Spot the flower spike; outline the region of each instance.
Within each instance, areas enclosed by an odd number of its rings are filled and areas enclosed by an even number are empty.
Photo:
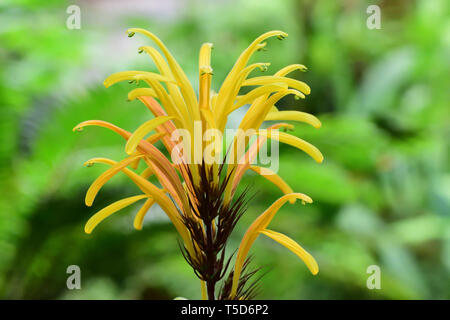
[[[115,132],[125,140],[125,150],[127,157],[119,161],[103,158],[94,158],[85,162],[86,167],[100,162],[109,166],[88,188],[85,199],[86,206],[91,206],[103,186],[119,172],[123,172],[140,190],[139,194],[117,201],[96,212],[85,224],[85,233],[91,233],[99,223],[114,213],[141,200],[145,201],[134,216],[133,227],[138,230],[142,229],[145,216],[153,205],[157,205],[165,212],[181,239],[180,246],[182,254],[200,281],[201,299],[249,299],[255,296],[259,281],[249,281],[258,271],[249,269],[250,261],[248,255],[255,240],[261,233],[284,246],[302,259],[313,275],[318,273],[318,265],[314,258],[291,238],[267,228],[279,209],[288,201],[292,204],[299,200],[303,203],[312,203],[311,198],[301,193],[296,193],[276,172],[261,166],[256,161],[269,138],[301,149],[319,163],[323,162],[323,155],[314,145],[284,131],[294,129],[292,124],[283,122],[272,124],[265,129],[261,127],[265,121],[293,121],[306,123],[316,128],[321,128],[321,122],[314,115],[299,111],[278,110],[277,103],[287,95],[293,95],[295,99],[305,99],[312,91],[305,82],[287,76],[294,71],[306,72],[307,68],[301,64],[289,65],[270,75],[252,77],[253,70],[268,72],[270,63],[264,62],[249,63],[256,52],[266,49],[270,38],[285,39],[288,33],[277,30],[266,32],[255,39],[239,56],[217,92],[211,89],[213,71],[211,60],[213,45],[205,42],[200,48],[198,62],[198,86],[193,86],[177,61],[161,40],[151,32],[140,28],[127,29],[128,38],[140,33],[149,38],[156,46],[141,45],[137,51],[152,60],[158,72],[133,70],[114,73],[105,79],[104,84],[107,88],[121,81],[128,81],[132,86],[127,96],[128,101],[139,100],[152,114],[133,133],[103,120],[89,120],[80,123],[72,129],[81,132],[86,126],[99,126]],[[237,193],[239,184],[249,169],[277,186],[283,195],[250,224],[240,244],[235,259],[225,252],[229,238],[247,208],[249,188]],[[225,145],[223,138],[229,115],[238,109],[248,107],[230,146]],[[163,143],[167,156],[155,146],[158,141]],[[216,285],[221,282],[222,286],[217,290]],[[197,97],[194,87],[199,88]]]

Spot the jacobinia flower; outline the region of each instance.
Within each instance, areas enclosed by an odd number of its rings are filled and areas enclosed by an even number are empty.
[[[302,150],[320,164],[324,158],[317,148],[307,142],[280,129],[292,128],[291,124],[280,122],[261,130],[262,122],[275,120],[282,121],[288,120],[302,122],[319,129],[321,123],[315,116],[299,111],[279,111],[275,105],[279,100],[288,95],[303,98],[310,93],[309,85],[286,76],[295,70],[306,71],[306,67],[299,64],[290,65],[279,70],[274,75],[249,77],[255,69],[266,71],[270,63],[248,63],[255,52],[264,48],[269,37],[284,39],[288,35],[281,31],[270,31],[258,37],[239,57],[216,94],[211,89],[212,68],[210,63],[212,44],[206,43],[201,46],[199,57],[199,92],[197,96],[185,73],[160,39],[150,32],[142,29],[134,28],[127,31],[130,38],[136,33],[143,34],[152,40],[158,49],[148,46],[139,47],[139,52],[148,54],[160,72],[134,71],[117,72],[103,81],[106,88],[125,79],[132,84],[144,83],[148,86],[132,89],[127,96],[129,100],[138,99],[147,107],[154,117],[140,125],[133,133],[105,121],[91,120],[80,123],[73,129],[80,131],[87,126],[99,126],[112,130],[126,140],[125,149],[127,157],[119,161],[96,157],[86,162],[88,166],[99,162],[110,167],[94,181],[88,190],[85,199],[86,206],[91,206],[99,191],[108,180],[119,172],[126,174],[140,190],[140,194],[117,201],[94,214],[85,225],[85,233],[91,233],[98,224],[110,215],[138,201],[145,201],[134,218],[134,228],[142,230],[145,215],[156,202],[168,216],[181,238],[182,253],[201,281],[202,297],[212,299],[248,299],[255,295],[256,283],[247,284],[248,280],[258,270],[248,271],[249,261],[248,255],[252,245],[261,233],[293,251],[306,265],[314,276],[319,271],[315,258],[288,236],[267,228],[279,209],[288,201],[294,204],[298,198],[303,204],[312,202],[311,198],[301,193],[295,193],[283,179],[270,169],[253,164],[258,152],[268,139],[274,139]],[[240,244],[235,259],[224,256],[227,240],[248,204],[247,192],[236,194],[237,187],[246,170],[252,170],[276,185],[284,195],[277,200],[249,226]],[[227,164],[217,161],[223,143],[222,137],[230,113],[246,105],[250,105],[227,152]],[[153,144],[160,140],[170,155],[170,160]],[[200,147],[188,138],[200,136]],[[207,149],[216,161],[205,161]],[[252,87],[246,94],[239,95],[242,87]],[[253,130],[256,140],[242,134]],[[201,139],[209,132],[216,132],[205,141]],[[146,168],[138,173],[138,167],[142,161]],[[157,179],[156,185],[148,180],[152,175]],[[222,280],[221,290],[216,290],[215,285]]]

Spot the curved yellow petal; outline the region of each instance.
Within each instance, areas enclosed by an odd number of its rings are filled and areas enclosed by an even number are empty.
[[[156,147],[144,140],[139,143],[139,151],[144,154],[148,156],[154,161],[156,165],[160,166],[163,171],[165,176],[169,178],[170,182],[175,185],[178,190],[182,190],[180,181],[175,171],[172,167],[169,161]],[[99,126],[107,128],[115,132],[127,140],[133,135],[129,132],[108,122],[99,120],[88,120],[90,121],[85,121],[77,125],[73,130],[76,131],[81,131],[86,126]],[[171,130],[172,127],[168,125],[174,125],[170,122],[165,122],[162,126],[167,125],[167,130]],[[153,99],[149,98],[152,100],[144,100],[150,103],[155,100]],[[162,180],[165,177],[158,176],[158,179]],[[151,106],[157,108],[157,103]],[[164,130],[165,133],[169,131]],[[158,113],[161,110],[157,110]]]
[[[151,131],[153,130],[160,125],[174,118],[175,117],[164,116],[160,116],[146,122],[137,129],[128,140],[126,144],[125,150],[127,154],[130,154],[134,152],[138,146],[140,141]]]
[[[211,80],[213,71],[211,67],[211,51],[213,47],[213,43],[205,43],[200,47],[199,60],[199,106],[200,110],[203,109],[210,109],[210,94]]]
[[[91,217],[88,221],[85,226],[85,233],[90,234],[93,230],[98,224],[109,216],[118,211],[140,200],[149,197],[146,195],[139,195],[137,196],[129,197],[115,202],[99,211]]]
[[[301,70],[299,71],[305,72],[308,70],[307,67],[301,64],[291,64],[293,65],[289,65],[281,69],[276,73],[274,74],[277,76],[284,76],[296,70]]]
[[[135,33],[140,33],[148,37],[153,40],[163,53],[166,58],[170,68],[174,77],[177,81],[183,95],[187,103],[188,108],[195,119],[200,120],[200,115],[198,110],[196,107],[198,106],[196,97],[193,89],[187,77],[181,68],[167,48],[163,43],[157,36],[150,32],[144,29],[138,28],[131,28],[127,30],[128,34],[132,36]]]
[[[153,144],[160,140],[160,139],[166,135],[166,133],[164,132],[158,132],[148,137],[146,140],[148,143]]]
[[[186,246],[191,253],[193,253],[192,242],[191,242],[189,233],[182,221],[179,213],[175,205],[165,193],[147,180],[140,176],[136,174],[133,175],[133,180],[138,182],[144,188],[145,192],[153,198],[167,215],[172,222],[182,238]]]
[[[267,39],[276,36],[280,38],[284,38],[288,36],[288,34],[282,31],[276,30],[267,32],[261,35],[252,42],[246,50],[244,50],[229,73],[224,81],[222,86],[219,92],[219,97],[223,98],[223,97],[228,95],[229,90],[233,90],[233,85],[239,77],[241,72],[245,67],[254,52],[264,47],[266,43],[261,43]]]
[[[317,148],[311,144],[297,137],[287,133],[271,130],[266,130],[262,129],[258,131],[257,130],[256,134],[266,136],[272,139],[276,139],[283,143],[291,145],[305,152],[313,158],[316,162],[321,163],[323,160],[323,156]]]
[[[269,224],[282,205],[288,201],[292,199],[300,199],[305,202],[312,203],[312,199],[306,195],[299,193],[291,193],[293,194],[288,194],[281,197],[277,200],[263,213],[253,222],[247,230],[240,244],[236,258],[232,284],[231,295],[233,298],[236,293],[241,272],[247,256],[250,249],[253,243],[256,239],[261,231],[265,229]]]
[[[84,165],[89,167],[96,163],[100,163],[107,164],[111,166],[115,165],[118,162],[107,158],[92,158],[84,163]],[[135,174],[135,173],[127,168],[123,168],[122,171],[123,172],[131,179],[133,180],[133,174]],[[134,181],[136,184],[141,190],[141,191],[145,192],[142,187],[137,183]]]
[[[148,137],[146,140],[148,143],[153,144],[160,140],[162,138],[166,135],[166,132],[158,132]],[[137,158],[131,165],[131,166],[133,169],[137,169],[141,160],[141,158]],[[134,155],[141,154],[141,153],[136,151],[132,154]]]
[[[145,169],[141,174],[142,177],[146,179],[148,179],[153,173],[154,175],[154,173],[151,167],[149,167]]]
[[[151,144],[153,144],[158,141],[167,134],[164,132],[157,132],[146,139],[147,142]],[[138,158],[130,165],[132,168],[136,170],[138,167],[141,160],[141,158]],[[140,152],[136,151],[132,154],[134,155],[141,154]],[[148,167],[147,169],[149,169]]]
[[[179,213],[177,209],[171,200],[165,194],[167,190],[161,190],[144,178],[132,171],[124,167],[122,169],[139,188],[150,197],[152,197],[160,206],[167,215],[174,225],[178,232],[182,238],[188,250],[193,254],[194,253],[188,230],[186,228],[182,222],[180,218]],[[116,166],[120,163],[106,158],[95,158],[85,162],[88,166],[98,162],[112,165],[112,167]]]
[[[267,63],[256,63],[249,65],[241,70],[238,76],[239,82],[236,84],[242,83],[248,76],[251,72],[257,68],[262,72],[266,72],[271,64],[272,63],[265,62]]]
[[[136,156],[130,157],[116,163],[109,169],[100,175],[91,185],[86,193],[85,202],[87,206],[91,206],[95,198],[102,186],[116,174],[137,159],[144,156],[142,155],[138,155]]]
[[[209,128],[217,128],[215,120],[212,111],[208,109],[200,109],[203,117],[206,121],[207,125],[208,123]]]
[[[147,188],[146,188],[137,180],[136,179],[137,174],[127,168],[123,168],[121,171],[125,173],[140,189],[141,191],[145,193],[147,192]],[[113,160],[106,158],[93,158],[87,161],[86,161],[84,165],[89,167],[96,163],[100,163],[107,164],[111,166],[112,166],[118,163],[117,162]],[[154,174],[153,170],[150,168],[146,168],[141,174],[141,176],[145,179],[146,179],[152,174]],[[167,192],[167,190],[164,191]]]
[[[185,110],[178,108],[173,98],[159,82],[152,80],[148,80],[147,83],[154,89],[158,99],[159,99],[167,112],[168,116],[173,116],[175,120],[180,126],[185,128],[189,130],[191,125],[189,121],[189,115],[185,113],[184,114]]]
[[[316,128],[320,128],[321,127],[321,123],[319,119],[312,115],[308,113],[297,111],[275,111],[277,112],[270,111],[266,116],[264,120],[264,121],[279,120],[284,121],[288,120],[308,123],[309,124]]]
[[[182,198],[183,203],[187,203],[185,194],[180,193],[184,191],[175,170],[167,158],[155,147],[145,140],[139,141],[139,151],[148,156],[154,164],[160,170],[153,169],[158,179],[163,185],[163,186],[169,190],[174,190],[168,184],[172,184]],[[126,141],[133,135],[129,132],[116,126],[104,121],[94,120],[79,123],[73,130],[82,130],[84,126],[93,125],[105,127],[112,130],[122,136]],[[146,102],[152,103],[152,100],[146,100]],[[177,193],[172,195],[177,199]],[[152,107],[157,107],[157,105],[152,105]],[[163,124],[171,124],[167,122]],[[161,110],[157,110],[158,113]]]
[[[279,112],[278,108],[274,105],[270,108],[269,112]]]
[[[157,67],[160,73],[164,76],[174,78],[173,74],[169,66],[166,61],[157,49],[149,46],[143,46],[138,49],[146,52],[150,56]],[[167,85],[170,95],[174,102],[174,107],[182,114],[182,118],[190,119],[189,111],[188,111],[185,100],[182,95],[179,88],[176,84],[168,82]]]
[[[132,101],[141,96],[146,96],[157,97],[157,95],[154,89],[150,88],[138,88],[131,90],[128,94],[128,100]]]
[[[131,168],[135,170],[137,169],[140,163],[141,158],[137,158],[137,159],[133,161],[130,165]],[[131,155],[133,156],[140,155],[141,153],[137,151],[136,151]]]
[[[267,236],[281,244],[297,255],[306,265],[312,274],[315,275],[319,272],[319,268],[317,263],[311,254],[310,254],[297,243],[286,235],[270,230],[266,229],[259,232]]]
[[[310,94],[311,90],[309,86],[305,83],[301,81],[294,79],[285,77],[277,76],[259,76],[261,77],[256,77],[248,79],[243,82],[242,86],[248,86],[263,85],[277,83],[284,83],[291,87],[296,89],[307,95]]]
[[[176,144],[176,142],[171,140],[171,136],[173,132],[176,128],[172,122],[167,122],[159,126],[155,129],[159,132],[164,132],[168,134],[163,138],[163,142],[168,151],[171,152],[173,148]],[[149,96],[140,96],[139,99],[153,114],[155,116],[167,116],[167,114],[164,110],[155,99]]]
[[[182,191],[181,183],[174,169],[169,161],[156,147],[144,140],[139,143],[139,151],[149,157],[153,161],[156,166],[160,167],[161,170],[156,173],[161,183],[168,189],[171,189],[165,185],[166,180],[175,186],[178,191]],[[121,128],[104,121],[96,120],[92,120],[79,123],[73,130],[81,131],[84,126],[94,125],[97,126],[105,127],[117,133],[127,140],[131,137],[131,133]],[[171,124],[170,122],[167,122],[162,125]],[[157,105],[152,105],[155,107]]]
[[[241,76],[241,72],[245,69],[247,64],[253,53],[265,47],[266,43],[262,41],[275,36],[281,39],[287,38],[288,34],[282,31],[274,30],[265,33],[261,35],[252,42],[246,50],[244,50],[225,79],[219,91],[217,110],[220,118],[223,116],[227,107],[235,98],[241,86],[243,78]],[[224,124],[220,123],[221,131]]]
[[[187,231],[183,229],[183,225],[178,217],[179,214],[176,208],[170,200],[165,194],[168,191],[158,189],[157,187],[148,181],[143,177],[130,170],[125,167],[121,169],[144,193],[145,193],[154,198],[163,209],[169,217],[184,240],[189,239]],[[115,166],[121,163],[105,158],[94,158],[85,162],[85,166],[90,166],[96,163],[103,163],[108,164],[112,166],[110,170]]]
[[[137,80],[135,81],[144,80],[148,80],[152,79],[159,82],[175,82],[175,80],[171,78],[163,76],[159,74],[151,72],[143,71],[124,71],[115,73],[107,77],[104,81],[104,86],[107,88],[116,83],[121,81],[130,80]]]
[[[233,194],[236,189],[242,177],[245,172],[250,166],[250,165],[255,159],[260,148],[267,141],[267,137],[262,136],[258,136],[256,141],[250,146],[245,154],[241,160],[240,160],[236,170],[236,173],[233,179],[232,190]],[[292,129],[293,127],[292,125],[285,123],[278,123],[270,126],[267,130],[274,130],[282,128],[287,128]]]
[[[283,84],[275,84],[271,85],[264,85],[252,90],[243,96],[237,99],[237,100],[233,106],[226,112],[228,114],[243,106],[252,102],[259,97],[266,94],[270,94],[277,91],[285,89],[287,89],[287,85],[283,86]]]
[[[304,97],[304,95],[299,91],[295,89],[285,89],[277,92],[270,96],[267,94],[260,97],[255,100],[250,107],[246,113],[239,126],[244,131],[251,129],[257,130],[261,125],[272,107],[276,103],[281,99],[287,95],[292,94],[298,97]]]
[[[270,169],[258,166],[253,166],[253,165],[249,168],[260,175],[277,186],[284,194],[288,194],[293,193],[292,189],[281,177],[271,170]],[[295,199],[291,199],[291,203],[295,203]]]
[[[218,93],[214,98],[214,110],[216,115],[217,113],[216,121],[220,130],[223,130],[227,121],[227,110],[230,110],[232,105],[236,98],[241,98],[243,97],[238,95],[241,88],[242,83],[252,71],[258,68],[262,71],[266,71],[270,65],[270,63],[254,63],[242,69],[236,77],[236,81],[228,86],[227,94],[219,99],[218,99]],[[221,91],[224,86],[222,84]],[[216,103],[215,102],[216,100],[220,100]]]
[[[73,131],[82,131],[85,126],[97,126],[104,127],[113,131],[122,136],[123,138],[128,139],[129,135],[129,132],[123,129],[108,122],[100,120],[89,120],[82,122],[77,125],[73,128]]]
[[[139,52],[146,52],[151,58],[152,59],[161,75],[171,78],[174,78],[169,66],[166,61],[159,52],[156,48],[149,46],[143,46],[139,47]]]
[[[148,211],[155,202],[153,198],[149,198],[140,209],[136,215],[133,224],[135,229],[140,230],[142,229],[143,222],[144,218]]]

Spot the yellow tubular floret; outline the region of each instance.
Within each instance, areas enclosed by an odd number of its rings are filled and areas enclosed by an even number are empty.
[[[154,89],[150,88],[138,88],[131,90],[128,94],[128,100],[132,101],[141,96],[146,96],[157,97],[157,95]]]
[[[160,48],[167,60],[174,77],[178,83],[180,87],[182,93],[186,101],[191,114],[193,115],[193,120],[200,120],[200,115],[197,108],[197,100],[193,89],[187,77],[179,65],[173,57],[169,51],[159,38],[152,33],[146,30],[139,28],[131,28],[127,30],[128,35],[132,35],[135,33],[140,33],[150,38]]]
[[[231,72],[230,73],[234,72],[235,70],[237,71],[245,67],[254,52],[260,49],[266,45],[264,43],[261,47],[262,42],[267,39],[271,37],[277,36],[279,39],[283,39],[287,37],[289,35],[283,31],[275,30],[274,31],[270,31],[265,33],[261,35],[253,41],[247,49],[241,54]]]
[[[207,125],[208,123],[209,128],[216,128],[216,123],[212,112],[208,109],[200,109],[203,117],[206,121]]]
[[[241,71],[238,76],[239,80],[237,84],[239,84],[243,82],[248,76],[251,72],[257,68],[258,68],[263,72],[267,71],[269,66],[271,65],[271,64],[267,62],[265,63],[256,63],[249,65],[243,69]],[[240,87],[240,85],[235,85],[235,89],[238,87]]]
[[[263,85],[277,83],[284,83],[288,85],[288,86],[296,89],[307,95],[310,94],[311,90],[309,86],[305,83],[301,81],[294,79],[285,77],[277,76],[262,76],[253,78],[244,81],[242,86],[248,86]]]
[[[308,113],[297,111],[275,111],[275,110],[268,113],[265,118],[264,121],[278,120],[284,121],[288,120],[308,123],[309,124],[316,128],[320,128],[321,127],[321,123],[319,119],[318,119],[314,116]]]
[[[232,112],[246,104],[252,103],[253,101],[261,96],[266,94],[270,94],[274,92],[287,89],[287,85],[283,85],[281,82],[280,84],[268,85],[261,86],[257,88],[252,90],[243,96],[237,99],[234,105],[229,109],[226,112],[227,115]]]
[[[164,106],[166,111],[169,116],[173,116],[180,126],[188,128],[189,129],[190,125],[189,118],[182,114],[180,110],[176,105],[172,97],[167,92],[165,88],[158,82],[152,80],[148,80],[147,83],[155,90],[157,97],[161,102]]]
[[[301,70],[299,71],[305,72],[307,71],[307,67],[301,64],[291,64],[293,65],[289,65],[279,70],[275,75],[280,76],[284,76],[296,70]]]
[[[270,108],[269,112],[279,112],[278,108],[274,105]]]
[[[233,177],[232,190],[233,195],[242,177],[245,172],[250,166],[250,165],[255,159],[262,145],[266,143],[268,137],[262,136],[258,136],[256,141],[249,147],[243,158],[241,158],[237,167],[235,176]],[[269,127],[267,130],[276,130],[281,128],[285,128],[292,129],[293,127],[292,125],[285,123],[278,123]]]
[[[213,71],[211,67],[211,51],[213,46],[212,43],[206,43],[201,46],[199,56],[199,109],[210,109],[210,97],[211,77]]]
[[[72,131],[82,131],[85,126],[98,126],[106,128],[111,130],[122,136],[123,138],[127,139],[127,131],[123,129],[108,122],[100,120],[89,120],[80,123],[72,129],[74,130]]]
[[[199,60],[199,108],[201,116],[202,122],[202,136],[209,126],[209,128],[216,128],[214,117],[211,111],[210,101],[211,81],[213,70],[211,66],[211,51],[213,47],[212,43],[205,43],[200,47]],[[206,145],[202,140],[202,149],[203,151]]]
[[[267,236],[281,244],[297,255],[306,265],[312,274],[315,275],[319,272],[319,268],[317,263],[311,254],[310,254],[296,242],[287,236],[283,234],[271,230],[265,229],[259,232]]]
[[[167,159],[157,148],[150,144],[145,140],[141,140],[138,147],[140,152],[145,153],[151,163],[149,164],[153,169],[156,175],[163,186],[169,190],[177,189],[177,194],[171,194],[177,199],[179,194],[182,198],[183,203],[187,203],[186,196],[183,192],[181,184],[175,170]],[[82,130],[83,127],[89,125],[94,125],[106,127],[121,135],[126,141],[131,137],[131,133],[107,122],[95,120],[93,121],[86,121],[76,126],[73,130]],[[170,188],[169,184],[173,185],[174,188]],[[190,212],[188,207],[186,212]],[[154,168],[158,169],[156,172]],[[135,183],[139,186],[139,183]]]
[[[242,53],[238,59],[230,72],[224,81],[220,91],[219,92],[219,96],[222,97],[227,95],[227,89],[232,86],[239,74],[242,69],[244,69],[249,60],[255,51],[264,47],[266,45],[260,43],[271,37],[276,36],[283,38],[288,37],[287,33],[280,31],[270,31],[260,36],[252,42],[248,48]]]
[[[130,154],[134,152],[139,144],[139,143],[149,132],[153,130],[160,125],[174,118],[174,117],[165,116],[161,116],[150,120],[146,122],[137,129],[128,140],[126,144],[125,150],[127,154]]]
[[[96,163],[100,163],[107,164],[111,166],[115,165],[117,162],[113,160],[106,158],[92,158],[84,163],[84,165],[89,167]],[[140,184],[133,180],[133,176],[136,175],[134,172],[127,168],[123,168],[122,171],[123,172],[140,188],[142,192],[146,192]],[[141,158],[136,159],[140,161]]]
[[[186,196],[183,192],[181,184],[178,185],[173,178],[170,177],[168,172],[163,168],[158,166],[156,162],[151,160],[147,157],[145,157],[144,160],[151,169],[161,184],[169,193],[173,198],[173,200],[177,203],[179,207],[186,208],[187,202]]]
[[[233,92],[235,87],[234,86],[239,81],[240,72],[244,69],[254,52],[264,47],[266,43],[261,43],[265,40],[271,37],[277,36],[280,40],[285,38],[289,35],[284,32],[275,30],[277,31],[270,31],[260,36],[252,42],[248,48],[242,53],[229,73],[223,83],[219,92],[219,98],[218,100],[220,104],[217,110],[220,117],[222,117],[225,111],[227,104],[229,96],[234,100],[234,99],[238,92]],[[239,85],[240,88],[240,82]]]
[[[185,243],[186,246],[189,252],[193,253],[193,249],[189,234],[189,233],[179,217],[179,213],[172,201],[165,195],[166,190],[161,190],[144,178],[134,172],[124,167],[122,169],[142,191],[157,202],[172,222]],[[123,166],[123,163],[103,158],[95,158],[86,162],[87,166],[97,162],[106,163],[112,165],[110,170],[119,166]],[[126,159],[133,161],[133,158]]]
[[[167,134],[164,132],[157,132],[146,139],[147,142],[151,144],[153,144],[155,143],[165,136]],[[141,160],[142,159],[138,158],[131,164],[131,166],[133,169],[137,169]],[[136,151],[132,153],[134,154],[133,155],[141,154],[140,152]]]
[[[135,229],[140,230],[142,229],[143,222],[144,218],[148,211],[155,202],[154,199],[150,198],[149,198],[140,209],[136,215],[134,221],[133,225]]]
[[[100,163],[107,164],[111,166],[112,166],[118,163],[117,162],[113,160],[106,158],[93,158],[87,161],[86,161],[84,165],[89,167],[96,163]],[[145,193],[147,189],[137,180],[136,179],[137,174],[127,168],[123,168],[121,171],[125,173],[140,189],[141,191]],[[146,179],[154,172],[149,168],[146,168],[141,175],[142,177]],[[168,191],[163,189],[164,193]]]
[[[98,224],[109,216],[118,211],[140,200],[149,197],[146,195],[139,195],[137,196],[129,197],[118,201],[104,208],[92,216],[88,221],[85,226],[85,232],[89,235]]]
[[[162,209],[167,215],[174,225],[178,232],[182,238],[187,248],[191,254],[194,254],[192,243],[190,237],[189,232],[186,228],[181,219],[179,213],[177,209],[169,197],[166,196],[164,192],[142,177],[136,174],[134,178],[137,182],[143,186],[147,194],[149,194]]]
[[[323,160],[323,156],[317,148],[311,144],[297,137],[287,133],[277,131],[260,129],[256,134],[265,136],[271,139],[275,139],[279,141],[290,145],[302,150],[312,157],[316,162],[321,163]]]
[[[216,108],[215,105],[216,107],[217,97],[217,93],[216,93],[213,91],[212,90],[211,97],[211,108],[214,112]]]
[[[146,140],[148,143],[153,144],[155,143],[165,136],[168,133],[162,132],[158,132],[148,137]]]
[[[261,231],[265,229],[269,224],[282,205],[289,200],[294,199],[300,199],[305,202],[312,203],[312,199],[304,194],[298,193],[292,193],[281,197],[276,201],[263,213],[253,222],[247,230],[242,240],[237,253],[232,283],[231,296],[234,297],[236,293],[241,272],[247,256],[250,249],[253,243],[256,239]]]
[[[154,161],[163,169],[165,170],[164,172],[165,177],[161,177],[161,174],[157,173],[159,180],[168,179],[168,183],[171,183],[177,186],[178,190],[182,190],[181,185],[175,171],[172,167],[170,163],[164,155],[155,147],[143,139],[139,144],[139,151],[146,154],[148,156]],[[77,125],[73,130],[82,130],[84,126],[92,126],[90,125],[105,127],[121,135],[126,141],[133,135],[129,132],[116,126],[104,121],[94,120],[83,122]]]
[[[167,122],[162,125],[156,128],[157,131],[166,133],[166,135],[163,139],[163,143],[170,154],[178,141],[177,141],[171,139],[172,134],[176,129],[176,125],[172,122]],[[155,116],[167,116],[167,114],[157,101],[151,97],[147,96],[140,96],[139,99],[151,112]]]
[[[187,248],[192,255],[193,253],[193,249],[192,244],[189,233],[185,226],[181,220],[179,213],[176,207],[169,197],[166,196],[164,190],[161,190],[151,183],[142,177],[138,175],[133,172],[133,181],[138,185],[142,186],[144,192],[153,198],[167,215],[175,227],[182,238]]]
[[[163,82],[176,82],[173,78],[166,77],[155,73],[143,71],[124,71],[122,72],[115,73],[107,77],[104,81],[104,86],[107,88],[116,83],[121,81],[130,80],[137,80],[135,81],[144,80],[148,80],[152,79],[156,81]]]
[[[173,78],[172,72],[166,61],[158,51],[158,50],[152,47],[148,46],[143,46],[138,49],[145,51],[152,59],[161,74],[168,77]],[[178,86],[174,83],[168,82],[167,85],[170,95],[173,98],[175,105],[186,120],[191,118],[185,102]]]
[[[286,90],[282,90],[274,94],[268,99],[266,100],[268,93],[256,99],[249,109],[240,123],[239,128],[245,132],[250,129],[257,130],[261,125],[265,118],[267,114],[275,103],[285,96],[289,94],[293,94],[298,96],[302,96],[303,94],[297,90],[291,89]],[[231,199],[232,190],[230,186],[227,186],[225,192],[225,197],[227,201],[230,201]],[[232,180],[235,174],[234,167],[235,166],[233,163],[229,165],[227,170],[229,174],[232,174]],[[241,143],[241,137],[237,135],[234,139],[233,146],[237,143]]]
[[[224,129],[227,119],[226,111],[230,109],[236,98],[238,98],[238,94],[241,88],[243,82],[252,71],[258,68],[262,71],[266,71],[270,65],[270,63],[255,63],[248,66],[241,70],[237,77],[238,80],[228,89],[230,93],[221,100],[219,100],[218,107],[214,106],[214,110],[217,115],[216,120],[219,126],[218,129],[223,130]],[[222,87],[225,85],[222,85],[221,89],[222,91]],[[218,97],[218,95],[215,96]]]
[[[271,170],[267,168],[252,165],[250,168],[253,171],[257,173],[278,187],[284,194],[288,194],[293,193],[292,189],[281,177]],[[292,199],[291,203],[295,203],[295,199]]]
[[[189,120],[186,110],[178,108],[171,96],[167,93],[165,89],[161,84],[158,77],[149,76],[144,73],[146,72],[140,72],[141,74],[135,75],[131,78],[137,81],[144,80],[151,88],[139,88],[130,92],[128,96],[128,100],[132,100],[138,97],[145,96],[149,96],[160,99],[160,100],[164,105],[166,110],[169,115],[174,116],[174,119],[179,122],[182,126],[186,126],[186,123],[190,123],[182,120]],[[131,72],[139,72],[137,71],[131,71],[129,72],[125,72],[119,73],[109,77],[105,81],[105,86],[107,87],[113,83],[123,80],[127,80],[129,79],[127,74]],[[168,89],[173,88],[174,84],[169,81],[167,83]],[[146,73],[150,74],[157,75],[152,73]],[[187,125],[188,130],[190,125]],[[165,78],[159,75],[157,76]],[[114,77],[111,79],[109,78]]]
[[[103,185],[124,168],[130,164],[135,160],[139,158],[143,157],[143,155],[136,156],[130,157],[116,163],[109,169],[99,176],[91,185],[86,193],[85,202],[87,206],[91,206],[97,194]]]
[[[144,178],[147,179],[153,174],[154,174],[154,173],[151,167],[146,168],[140,175]]]
[[[267,94],[255,100],[243,118],[239,127],[243,130],[253,129],[257,130],[261,125],[265,118],[269,112],[272,106],[285,96],[292,94],[298,97],[305,97],[302,93],[297,90],[291,89],[282,90],[272,95],[266,101]]]
[[[141,158],[137,158],[137,159],[132,162],[131,161],[130,167],[135,170],[138,168]],[[141,155],[141,153],[137,151],[134,152],[130,155],[133,156]]]

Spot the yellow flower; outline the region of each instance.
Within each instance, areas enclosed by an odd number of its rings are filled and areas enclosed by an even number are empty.
[[[103,220],[115,212],[140,200],[147,199],[136,215],[134,223],[135,229],[141,229],[144,217],[153,204],[157,203],[169,217],[182,239],[191,265],[198,265],[207,260],[203,240],[198,238],[218,235],[218,214],[208,218],[200,213],[202,204],[201,194],[195,192],[201,184],[221,201],[217,210],[231,210],[237,186],[245,172],[249,169],[259,174],[276,185],[285,194],[275,202],[251,224],[241,242],[230,278],[231,284],[227,298],[245,298],[239,284],[250,247],[261,233],[287,247],[301,258],[313,274],[317,274],[318,266],[314,258],[293,240],[282,234],[266,228],[276,213],[287,200],[293,203],[299,198],[304,204],[313,202],[307,195],[294,192],[285,181],[270,169],[252,165],[253,160],[267,139],[275,139],[302,150],[319,163],[324,159],[319,150],[308,142],[285,132],[279,132],[280,128],[292,128],[292,124],[278,123],[264,129],[260,128],[264,121],[292,121],[303,122],[317,128],[322,125],[314,115],[298,111],[279,111],[274,105],[287,94],[304,99],[310,92],[309,86],[303,82],[286,76],[295,70],[306,71],[306,67],[299,64],[290,65],[269,76],[248,77],[256,68],[266,72],[270,63],[248,63],[253,54],[266,46],[266,40],[271,37],[286,38],[287,34],[281,31],[271,31],[261,35],[240,55],[217,93],[211,92],[211,79],[213,75],[211,64],[212,43],[206,43],[201,46],[199,56],[199,88],[198,97],[183,70],[159,38],[145,29],[133,28],[127,31],[130,37],[137,33],[143,34],[152,40],[158,49],[148,46],[139,47],[139,52],[148,54],[155,64],[159,73],[143,71],[126,71],[113,74],[104,81],[106,88],[120,81],[135,83],[143,82],[149,87],[132,89],[127,96],[129,100],[139,99],[155,116],[141,125],[133,132],[129,132],[112,124],[99,120],[91,120],[80,123],[73,129],[80,131],[87,126],[99,126],[112,130],[126,140],[125,151],[128,156],[119,162],[104,158],[95,158],[86,162],[88,166],[97,163],[107,164],[111,167],[94,181],[87,192],[85,201],[87,206],[91,206],[98,192],[109,179],[119,172],[126,174],[143,193],[120,200],[97,212],[86,224],[85,232],[90,233]],[[244,154],[232,151],[226,170],[226,181],[221,183],[220,175],[223,167],[216,162],[208,163],[204,161],[207,148],[212,148],[212,155],[217,155],[224,141],[215,136],[206,142],[202,139],[208,130],[214,130],[223,136],[229,113],[249,104],[249,108],[239,126],[240,130],[234,138],[229,150],[244,150]],[[187,139],[175,134],[182,129],[192,137],[200,136],[200,147]],[[160,140],[171,156],[170,160],[152,144]],[[250,145],[250,139],[243,137],[242,132],[253,130],[258,139]],[[206,298],[206,275],[200,274],[203,298]],[[147,168],[139,174],[135,172],[141,160],[145,162]],[[148,178],[154,174],[161,186],[150,183]],[[242,87],[253,87],[247,94],[239,95]],[[207,287],[214,298],[214,288]],[[180,161],[174,161],[174,155],[178,156]],[[201,124],[199,133],[196,124]],[[157,132],[146,138],[153,131]]]

